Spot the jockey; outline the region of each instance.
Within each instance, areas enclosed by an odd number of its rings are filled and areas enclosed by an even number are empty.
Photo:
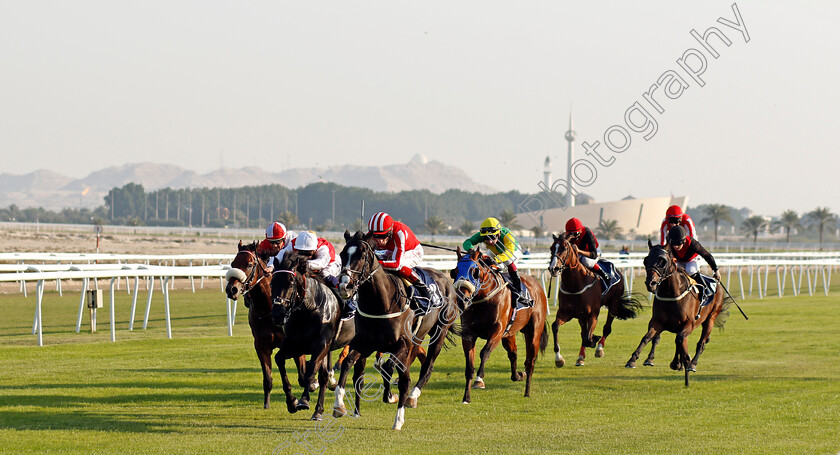
[[[697,240],[696,230],[693,221],[690,216],[684,213],[678,205],[671,205],[666,212],[666,216],[663,220],[660,229],[660,245],[664,246],[666,243],[666,238],[670,229],[675,226],[681,226],[685,228],[692,239]]]
[[[690,276],[701,286],[705,287],[699,272],[699,267],[695,259],[699,256],[703,258],[711,268],[713,272],[713,278],[718,281],[720,280],[720,274],[713,256],[701,245],[699,241],[690,237],[685,229],[681,226],[674,226],[668,232],[667,238],[670,250],[677,262],[677,266],[685,271],[686,274]],[[699,311],[695,318],[696,320],[699,316]]]
[[[390,215],[384,212],[378,212],[369,219],[367,236],[372,236],[376,243],[377,248],[386,251],[386,258],[378,260],[383,268],[396,273],[411,282],[420,297],[431,303],[429,291],[425,284],[414,269],[422,261],[424,253],[423,249],[416,237],[408,226],[398,221],[394,221]]]
[[[326,239],[317,237],[315,233],[311,231],[306,231],[301,233],[295,238],[287,244],[285,248],[276,256],[277,264],[281,262],[285,254],[288,254],[293,251],[310,258],[307,264],[307,270],[318,274],[329,284],[333,287],[337,287],[338,283],[338,276],[341,270],[341,258],[337,256],[333,245]]]
[[[492,257],[496,264],[507,268],[516,297],[516,303],[524,307],[532,305],[531,301],[525,297],[523,286],[515,263],[520,259],[523,254],[521,248],[516,239],[507,227],[502,227],[497,218],[489,217],[483,221],[479,231],[464,241],[462,246],[466,251],[483,242],[485,246],[493,255]]]
[[[292,231],[287,231],[285,226],[279,222],[273,222],[266,228],[266,238],[260,242],[257,248],[257,254],[263,258],[275,257],[289,242],[295,238],[297,234]]]
[[[606,274],[600,267],[597,262],[601,252],[597,239],[590,229],[584,226],[582,222],[576,218],[572,218],[567,221],[565,227],[566,231],[564,235],[572,244],[576,246],[580,254],[579,257],[581,263],[588,269],[592,271],[605,282],[609,284],[609,279]]]

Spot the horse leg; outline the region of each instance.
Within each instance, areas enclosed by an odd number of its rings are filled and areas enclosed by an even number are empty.
[[[361,391],[364,390],[364,373],[367,357],[368,356],[363,356],[355,363],[353,380],[355,395],[355,404],[354,417],[361,417],[360,411],[361,397]]]
[[[337,384],[334,373],[334,368],[330,368],[331,363],[332,352],[328,350],[327,354],[327,358],[325,361],[325,368],[327,368],[327,387],[332,391],[334,391]]]
[[[602,336],[596,345],[595,356],[600,358],[604,356],[604,351],[605,341],[611,332],[611,327],[614,317],[611,313],[608,313],[607,319],[604,325],[603,329]]]
[[[345,358],[346,358],[350,351],[350,349],[349,344],[343,348],[334,366],[333,365],[333,370],[340,370],[341,364]]]
[[[511,367],[511,380],[515,382],[520,381],[524,379],[524,372],[518,372],[516,364],[517,362],[517,350],[515,333],[506,337],[501,339],[502,346],[507,352]]]
[[[475,338],[463,336],[462,339],[462,345],[465,357],[465,377],[466,381],[465,390],[462,402],[464,404],[469,404],[471,400],[471,389],[470,384],[475,373],[474,363],[475,355]]]
[[[306,364],[306,359],[305,354],[294,359],[295,363],[297,367],[298,375],[298,383],[301,388],[307,387],[307,384],[305,380]]]
[[[349,369],[362,357],[361,353],[355,350],[351,350],[347,357],[344,360],[341,365],[341,371],[339,375],[338,384],[335,391],[335,402],[333,408],[333,416],[337,418],[341,417],[347,414],[347,411],[344,405],[345,389]]]
[[[319,421],[323,420],[324,403],[326,387],[328,381],[329,359],[329,340],[323,347],[322,351],[318,356],[317,366],[318,370],[318,396],[316,408],[310,420]]]
[[[662,329],[661,325],[652,321],[650,321],[647,333],[643,337],[639,345],[635,351],[631,355],[631,357],[628,361],[625,366],[627,368],[636,368],[636,362],[640,354],[643,349],[652,339],[657,338],[659,333]]]
[[[539,349],[539,337],[535,335],[534,324],[534,319],[533,316],[530,322],[521,330],[525,339],[526,357],[524,365],[525,371],[525,379],[526,383],[524,397],[530,397],[530,392],[531,380],[533,375],[536,357]]]
[[[270,405],[270,394],[273,387],[271,355],[271,349],[266,350],[255,340],[255,349],[260,361],[263,377],[264,399],[264,409],[269,409]]]
[[[587,319],[579,319],[581,330],[581,339],[582,341],[578,359],[575,366],[584,366],[585,362],[585,347],[594,347],[596,346],[593,335],[597,321],[597,314],[593,314]]]
[[[407,406],[413,408],[417,408],[417,401],[423,388],[429,380],[434,368],[434,364],[441,351],[446,340],[446,333],[450,327],[447,326],[440,326],[440,334],[429,347],[425,357],[421,363],[421,367],[418,379],[407,400]],[[413,357],[423,349],[420,345],[415,345],[406,365],[407,370],[413,361]]]
[[[555,361],[555,366],[559,368],[565,366],[565,361],[560,352],[560,348],[557,335],[559,327],[569,321],[571,317],[558,311],[556,318],[552,326],[552,331],[554,343]]]
[[[275,355],[275,358],[281,378],[284,392],[286,397],[286,403],[288,412],[294,414],[298,409],[298,401],[293,394],[291,384],[288,378],[285,366],[285,360],[282,355],[282,350]]]
[[[418,345],[417,346],[416,360],[417,358],[421,363],[421,364],[425,362],[427,357],[427,352],[422,346]]]
[[[398,397],[390,391],[393,379],[394,361],[393,355],[387,360],[383,362],[381,353],[377,352],[377,359],[374,363],[374,368],[379,371],[383,379],[383,384],[384,390],[382,396],[382,402],[392,404],[397,402]]]
[[[643,364],[645,366],[654,366],[655,350],[660,341],[661,333],[657,333],[652,340],[651,348],[649,354]]]
[[[677,350],[679,357],[680,365],[680,369],[684,369],[685,375],[685,386],[689,387],[690,358],[687,347],[687,339],[691,332],[690,328],[679,333],[676,337]]]
[[[480,364],[473,387],[473,388],[484,389],[485,385],[483,378],[485,365],[491,354],[501,340],[501,327],[498,327],[495,335],[491,337],[480,352]]]
[[[310,408],[309,404],[310,392],[315,390],[317,387],[317,382],[315,382],[315,387],[312,386],[313,380],[317,381],[317,374],[320,368],[320,364],[316,361],[318,356],[312,354],[309,361],[307,362],[305,375],[304,379],[304,383],[307,384],[304,388],[304,390],[297,406],[297,410],[307,410]]]
[[[403,348],[398,351],[404,352],[401,359],[399,355],[395,360],[402,361],[402,365],[407,366],[404,368],[397,368],[399,376],[398,383],[399,395],[398,406],[393,427],[392,430],[401,430],[402,427],[405,421],[405,407],[408,396],[408,391],[410,384],[409,357],[409,349]]]
[[[709,317],[703,322],[701,334],[696,346],[696,351],[695,355],[691,361],[689,367],[690,371],[695,372],[699,357],[703,353],[706,344],[709,340],[713,325],[713,321],[711,317]]]

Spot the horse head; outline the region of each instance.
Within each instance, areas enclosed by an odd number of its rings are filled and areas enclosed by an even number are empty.
[[[342,298],[347,299],[351,298],[358,286],[369,280],[378,268],[378,260],[375,254],[372,236],[363,234],[358,230],[353,236],[347,231],[345,231],[345,245],[340,253],[341,263],[344,264],[341,272],[339,276],[339,292]]]
[[[282,261],[272,275],[271,282],[271,293],[274,302],[284,307],[284,311],[300,303],[304,302],[306,295],[306,281],[307,263],[308,257],[301,255],[294,253],[285,255]]]
[[[643,262],[646,272],[645,284],[649,292],[656,293],[659,286],[665,279],[673,273],[675,265],[668,246],[654,245],[648,240],[649,253]]]
[[[553,277],[567,268],[573,268],[577,266],[579,262],[577,253],[577,249],[564,235],[558,236],[552,234],[554,241],[550,248],[550,252],[551,256],[548,270]]]
[[[238,251],[230,265],[230,268],[226,274],[227,284],[225,290],[227,297],[235,301],[239,296],[247,294],[255,286],[259,285],[262,280],[267,274],[266,266],[255,254],[257,245],[256,242],[245,245],[240,241],[238,245]],[[245,306],[249,306],[247,300]]]
[[[494,282],[488,267],[483,261],[484,259],[478,249],[473,250],[469,250],[462,255],[459,248],[458,252],[459,258],[455,269],[450,272],[450,276],[454,279],[454,287],[458,296],[458,302],[464,311],[472,302],[474,298],[486,294],[491,288]]]

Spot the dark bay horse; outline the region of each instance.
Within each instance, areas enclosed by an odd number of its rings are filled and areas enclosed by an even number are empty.
[[[231,263],[231,269],[226,273],[227,284],[225,289],[227,297],[235,301],[241,296],[249,310],[248,318],[254,341],[254,347],[262,367],[264,394],[264,408],[268,409],[270,405],[270,394],[273,386],[272,373],[272,352],[279,347],[283,338],[282,329],[279,325],[275,324],[272,313],[273,305],[270,286],[271,277],[266,265],[256,254],[256,242],[243,246],[241,241],[238,246],[238,252]],[[300,385],[304,387],[304,356],[295,359],[298,370],[298,378]],[[278,365],[282,364],[282,359],[276,357]]]
[[[307,273],[308,257],[295,253],[286,255],[274,271],[271,281],[272,294],[281,307],[284,321],[283,326],[285,336],[280,345],[277,358],[289,413],[309,409],[309,389],[305,388],[299,401],[294,397],[285,369],[285,359],[308,355],[312,356],[306,366],[304,384],[310,384],[317,370],[319,390],[318,400],[311,420],[322,420],[326,385],[331,374],[329,358],[331,350],[344,348],[356,334],[353,322],[340,324],[340,303],[321,277]]]
[[[678,268],[669,248],[658,245],[654,246],[648,241],[649,253],[644,262],[646,273],[645,283],[649,291],[654,294],[652,313],[647,332],[627,363],[626,368],[635,368],[636,361],[645,345],[664,330],[676,333],[676,352],[670,366],[673,370],[685,370],[685,386],[689,386],[689,371],[696,371],[697,362],[710,338],[712,326],[723,327],[732,298],[724,297],[722,286],[718,286],[712,301],[702,309],[700,317],[695,320],[700,304],[696,288],[686,273]],[[702,331],[696,347],[696,352],[693,359],[688,355],[687,338],[697,326],[702,326]]]
[[[520,309],[514,322],[508,333],[503,334],[512,312],[510,290],[499,273],[483,263],[479,250],[471,250],[462,255],[458,248],[458,267],[451,272],[458,298],[458,304],[461,311],[461,339],[466,361],[465,375],[466,381],[463,404],[471,402],[471,382],[475,375],[475,382],[472,387],[481,389],[485,388],[483,379],[485,366],[490,355],[500,341],[508,353],[513,381],[526,380],[524,397],[529,397],[537,351],[544,352],[548,342],[546,326],[547,300],[541,284],[530,275],[520,274],[521,280],[528,289],[534,302],[533,307]],[[516,333],[522,331],[526,344],[525,372],[517,371]],[[479,337],[488,340],[480,354],[480,365],[476,375],[474,366],[476,341]]]
[[[399,376],[398,382],[399,396],[397,400],[398,406],[393,429],[400,430],[405,422],[405,407],[416,407],[422,388],[430,378],[434,363],[449,336],[451,326],[457,317],[454,290],[448,277],[436,270],[422,269],[431,275],[443,298],[442,306],[432,306],[422,315],[414,308],[407,294],[406,286],[400,277],[383,269],[374,253],[375,240],[359,232],[352,236],[345,231],[346,244],[340,254],[344,266],[340,276],[340,288],[343,298],[349,298],[354,293],[358,293],[358,307],[355,321],[356,335],[350,344],[351,352],[343,362],[337,388],[333,415],[338,418],[348,413],[344,406],[345,386],[349,369],[355,365],[353,379],[355,394],[355,415],[359,414],[364,369],[366,358],[376,351],[390,354],[390,361],[396,364]],[[410,367],[427,335],[429,336],[426,358],[422,363],[419,377],[409,396]],[[389,390],[389,381],[385,381],[384,402],[392,402]],[[429,289],[432,294],[435,290],[430,285]]]
[[[563,236],[554,236],[554,241],[550,249],[551,257],[549,271],[553,277],[560,273],[560,284],[558,291],[558,308],[555,320],[552,326],[556,367],[564,367],[565,361],[561,354],[557,334],[559,327],[573,318],[578,319],[581,330],[581,346],[576,366],[584,366],[585,347],[596,348],[595,357],[603,356],[605,341],[612,329],[612,323],[615,318],[623,320],[635,318],[642,305],[635,296],[625,294],[624,278],[615,284],[607,293],[602,295],[602,285],[600,280],[580,262],[578,249]],[[601,337],[593,335],[602,305],[608,308],[608,314]]]

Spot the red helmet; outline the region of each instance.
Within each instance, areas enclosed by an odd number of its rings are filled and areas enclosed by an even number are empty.
[[[565,229],[568,232],[579,232],[584,229],[584,225],[579,219],[575,218],[571,218],[566,222]]]
[[[667,209],[666,213],[666,217],[682,217],[684,214],[681,208],[677,205],[672,205]]]
[[[282,223],[278,222],[273,222],[267,227],[266,232],[266,239],[270,241],[275,241],[284,240],[286,236],[286,228]]]
[[[391,216],[384,212],[378,212],[370,218],[368,225],[370,231],[375,235],[379,235],[384,234],[388,232],[393,228],[394,222]]]

